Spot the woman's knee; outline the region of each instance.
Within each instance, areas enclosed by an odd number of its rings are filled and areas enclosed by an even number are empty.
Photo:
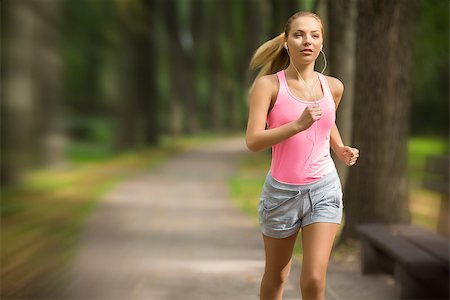
[[[318,274],[313,274],[309,275],[301,276],[300,281],[300,285],[302,292],[302,294],[306,294],[310,296],[319,296],[323,294],[325,290],[325,277]]]
[[[290,271],[290,267],[288,267],[281,270],[265,270],[264,277],[275,285],[282,285],[287,282],[289,277]]]

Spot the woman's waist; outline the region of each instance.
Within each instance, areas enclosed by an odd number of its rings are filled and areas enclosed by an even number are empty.
[[[282,156],[288,159],[303,160],[304,157],[310,158],[319,156],[323,156],[329,152],[330,146],[329,136],[317,136],[306,134],[302,136],[294,136],[290,138],[272,146],[272,156]]]
[[[270,172],[274,178],[284,183],[289,184],[301,185],[304,184],[311,184],[329,175],[334,172],[336,168],[334,162],[331,158],[326,159],[320,163],[310,164],[306,163],[302,164],[278,164],[272,161]]]

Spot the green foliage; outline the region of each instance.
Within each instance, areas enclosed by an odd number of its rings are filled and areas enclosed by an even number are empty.
[[[432,137],[413,137],[408,142],[408,172],[410,180],[417,184],[422,180],[424,175],[423,173],[424,167],[425,169],[426,158],[431,155],[440,155],[449,154],[449,142],[448,138]]]
[[[411,128],[414,135],[421,134],[432,134],[449,135],[449,91],[448,87],[449,79],[449,1],[435,0],[421,0],[416,22],[416,30],[414,44],[413,63],[414,61],[413,72],[412,107],[411,117],[412,116]]]
[[[100,100],[102,95],[100,88],[100,72],[102,65],[102,55],[106,45],[110,46],[111,38],[113,19],[113,15],[110,2],[105,0],[87,1],[89,0],[63,0],[62,21],[61,52],[63,60],[62,71],[64,88],[63,90],[69,112],[81,113],[85,115],[104,109]]]
[[[316,0],[303,0],[299,2],[301,3],[300,4],[301,10],[309,11],[313,11],[314,5],[315,7]]]

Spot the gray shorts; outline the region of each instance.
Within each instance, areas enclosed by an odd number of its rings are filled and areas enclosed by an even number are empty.
[[[264,235],[276,238],[284,238],[293,235],[301,228],[310,224],[318,222],[341,223],[343,210],[343,194],[340,179],[335,168],[333,171],[317,181],[307,184],[301,184],[297,185],[282,183],[273,178],[269,172],[265,181],[258,208],[261,230]]]

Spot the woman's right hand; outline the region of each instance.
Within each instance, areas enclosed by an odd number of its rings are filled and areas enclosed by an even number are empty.
[[[320,119],[322,115],[322,111],[320,105],[316,103],[315,103],[306,107],[299,119],[298,118],[297,123],[301,131],[308,129],[314,122]]]
[[[279,88],[279,81],[276,74],[262,76],[257,79],[250,95],[249,112],[246,134],[246,141],[248,148],[252,151],[260,151],[279,143],[304,130],[310,127],[313,123],[321,118],[322,112],[318,103],[311,103],[303,112],[299,118],[274,128],[266,128],[268,115],[272,101],[276,99]]]

